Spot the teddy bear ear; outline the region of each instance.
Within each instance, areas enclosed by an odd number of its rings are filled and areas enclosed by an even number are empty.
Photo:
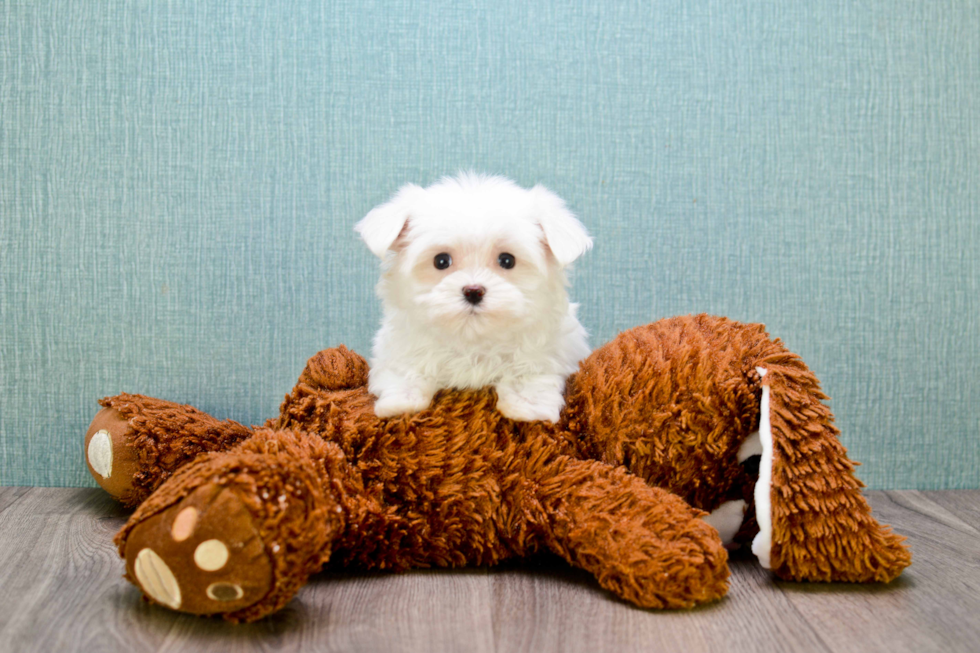
[[[537,184],[531,191],[535,197],[536,217],[544,233],[546,243],[560,265],[565,266],[573,262],[592,247],[592,240],[583,224],[570,212],[561,198],[543,186]]]
[[[413,207],[413,200],[422,189],[414,184],[407,184],[401,188],[395,196],[387,203],[377,206],[355,225],[355,229],[372,253],[380,258],[384,258],[385,254],[392,246],[405,228],[410,217]]]

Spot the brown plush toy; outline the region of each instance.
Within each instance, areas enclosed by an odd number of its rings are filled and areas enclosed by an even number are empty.
[[[624,599],[649,608],[680,608],[718,599],[728,590],[726,545],[750,542],[761,563],[786,580],[888,582],[911,562],[904,540],[873,520],[814,375],[762,327],[702,315],[670,319],[626,331],[588,357],[567,383],[565,408],[560,423],[510,421],[496,412],[494,391],[442,391],[425,412],[388,419],[376,418],[366,386],[368,364],[343,346],[315,354],[282,404],[280,416],[255,429],[216,419],[188,406],[127,394],[105,399],[86,436],[86,456],[92,476],[113,496],[138,508],[114,540],[126,562],[126,575],[153,601],[190,614],[220,614],[233,621],[258,619],[282,607],[311,575],[326,564],[392,570],[423,566],[486,565],[546,548],[593,574],[603,588]]]

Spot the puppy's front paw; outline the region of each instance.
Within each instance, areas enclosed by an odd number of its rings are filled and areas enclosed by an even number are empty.
[[[528,383],[521,386],[497,385],[497,408],[505,417],[518,421],[528,421],[543,420],[551,422],[557,422],[560,416],[560,412],[565,403],[562,393],[553,387],[553,383],[545,383]]]
[[[377,417],[384,418],[405,414],[415,413],[425,409],[430,405],[432,396],[414,388],[399,388],[382,392],[375,403],[374,410]]]

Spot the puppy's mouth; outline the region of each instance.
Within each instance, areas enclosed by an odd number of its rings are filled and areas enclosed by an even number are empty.
[[[475,304],[468,302],[464,301],[463,306],[463,312],[468,315],[481,315],[487,312],[487,307],[482,303]]]

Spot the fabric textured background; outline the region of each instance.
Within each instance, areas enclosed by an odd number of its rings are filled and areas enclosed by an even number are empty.
[[[576,268],[573,293],[596,346],[623,329],[668,315],[708,312],[766,324],[820,376],[862,478],[874,488],[980,488],[980,3],[854,1],[805,3],[708,1],[533,3],[511,0],[456,2],[26,2],[6,0],[0,11],[0,484],[88,485],[80,441],[100,397],[126,390],[194,404],[221,417],[256,423],[273,414],[311,353],[342,342],[366,355],[380,314],[373,292],[377,263],[356,239],[351,225],[405,182],[428,183],[462,168],[504,174],[527,186],[540,181],[563,196],[595,235],[596,247]]]

